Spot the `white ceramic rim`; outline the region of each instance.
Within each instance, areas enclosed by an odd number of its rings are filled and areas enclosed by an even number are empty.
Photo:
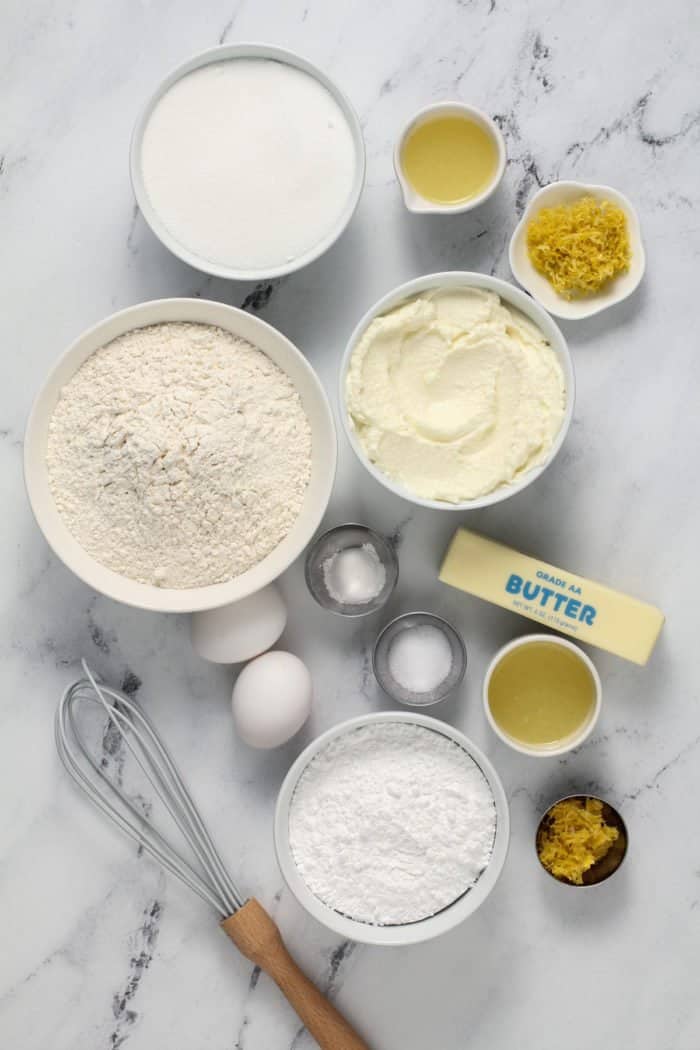
[[[481,205],[496,191],[502,180],[506,165],[506,149],[504,137],[499,127],[489,115],[476,107],[457,100],[446,100],[436,103],[430,104],[417,111],[405,125],[395,145],[393,156],[394,169],[401,188],[404,202],[408,210],[416,213],[453,214],[468,212]],[[473,118],[475,122],[486,128],[495,142],[498,154],[498,164],[493,179],[482,193],[468,200],[454,204],[443,204],[430,201],[417,192],[411,185],[404,173],[401,161],[401,153],[407,137],[412,130],[438,112],[447,115],[458,114]],[[417,204],[408,203],[407,194],[416,198]]]
[[[589,183],[572,180],[559,180],[540,188],[530,199],[509,243],[509,264],[514,277],[549,314],[562,319],[573,321],[591,317],[627,299],[638,287],[645,273],[646,259],[638,213],[629,199],[620,191],[608,185]],[[524,251],[525,264],[518,263],[516,253],[525,236],[527,225],[535,210],[546,206],[548,199],[562,191],[570,191],[579,195],[588,193],[611,200],[625,212],[628,221],[630,238],[636,272],[625,288],[618,288],[617,294],[568,301],[562,298],[548,284],[545,277],[535,270]]]
[[[575,377],[573,363],[565,338],[556,323],[543,308],[528,295],[510,283],[489,275],[468,271],[450,271],[430,274],[407,281],[386,294],[369,308],[356,326],[350,337],[341,360],[338,389],[338,411],[345,434],[358,460],[377,481],[392,493],[413,504],[438,510],[463,512],[497,504],[521,491],[538,478],[554,460],[567,435],[573,415],[575,400]],[[567,400],[560,429],[545,460],[521,476],[514,483],[500,487],[482,497],[457,503],[427,499],[416,495],[381,472],[367,457],[357,437],[347,409],[345,397],[345,382],[351,356],[364,331],[374,318],[413,296],[433,288],[476,287],[496,292],[506,303],[517,308],[539,327],[557,355],[564,373]]]
[[[587,653],[576,644],[560,636],[543,633],[534,633],[520,636],[500,648],[491,660],[484,677],[482,692],[483,705],[487,720],[491,728],[498,737],[511,748],[523,754],[540,758],[548,758],[560,756],[571,751],[582,744],[590,735],[598,722],[602,705],[602,684],[598,671]],[[574,653],[584,664],[590,672],[594,682],[596,695],[592,714],[578,733],[571,736],[567,742],[557,747],[543,747],[539,748],[525,744],[506,734],[497,724],[490,709],[488,694],[491,677],[496,667],[507,654],[517,648],[536,642],[545,642],[561,646]]]
[[[177,257],[199,271],[225,279],[247,281],[273,279],[294,272],[315,260],[331,247],[345,230],[356,210],[365,181],[366,159],[365,144],[359,119],[348,97],[325,73],[304,57],[288,49],[261,42],[242,42],[217,46],[196,54],[169,73],[149,99],[137,119],[131,139],[130,154],[130,173],[133,192],[140,210],[155,236]],[[352,190],[344,208],[335,225],[320,241],[305,253],[278,266],[253,269],[240,269],[209,261],[193,252],[171,235],[152,206],[143,182],[140,159],[143,134],[154,107],[169,88],[184,76],[206,65],[238,58],[257,58],[275,61],[292,66],[315,78],[331,95],[339,105],[349,125],[355,146],[355,172]]]
[[[384,711],[349,719],[324,732],[307,746],[290,768],[280,788],[274,816],[274,839],[277,858],[286,884],[298,902],[310,915],[339,936],[362,943],[387,946],[401,946],[425,941],[451,930],[475,911],[486,899],[498,881],[506,859],[510,835],[510,821],[508,801],[501,781],[491,762],[471,740],[451,726],[434,718],[414,712]],[[398,722],[422,726],[439,733],[463,747],[479,766],[491,789],[496,807],[496,833],[492,855],[486,868],[473,888],[437,915],[410,924],[390,926],[375,926],[348,918],[330,908],[312,893],[298,872],[289,844],[289,813],[292,797],[300,776],[312,758],[336,737],[363,726],[381,722]]]
[[[247,597],[274,580],[300,555],[318,527],[328,504],[335,478],[337,443],[332,412],[320,380],[305,357],[282,333],[254,315],[225,304],[202,299],[175,298],[149,301],[126,308],[108,317],[80,335],[56,361],[36,397],[27,422],[24,446],[24,475],[29,502],[40,530],[57,557],[88,586],[112,599],[128,605],[152,611],[180,613],[214,609]],[[79,545],[62,520],[51,495],[46,464],[46,443],[50,418],[63,386],[92,353],[123,333],[143,326],[171,322],[190,322],[215,325],[251,341],[288,374],[299,393],[311,427],[313,441],[311,476],[300,515],[288,534],[267,557],[247,571],[229,581],[203,587],[182,589],[160,588],[123,577],[100,564]]]

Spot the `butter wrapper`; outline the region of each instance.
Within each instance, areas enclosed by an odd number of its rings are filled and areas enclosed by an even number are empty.
[[[580,641],[594,645],[640,665],[647,663],[664,622],[664,615],[655,607],[578,575],[516,551],[461,527],[454,535],[442,564],[439,576],[441,581],[528,618]]]

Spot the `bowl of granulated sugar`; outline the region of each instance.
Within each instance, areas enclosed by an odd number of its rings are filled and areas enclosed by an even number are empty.
[[[428,940],[455,927],[483,905],[498,880],[506,858],[509,839],[509,809],[503,786],[492,764],[469,739],[449,725],[424,715],[405,712],[381,712],[343,722],[314,740],[292,766],[280,789],[275,816],[274,833],[277,856],[285,881],[298,901],[311,915],[341,937],[370,944],[398,946]]]
[[[274,278],[301,268],[325,252],[343,232],[355,210],[364,184],[365,152],[360,123],[348,99],[329,77],[301,56],[282,48],[261,44],[243,43],[217,47],[195,56],[172,72],[162,83],[140,114],[133,134],[130,165],[133,189],[141,212],[156,236],[177,256],[199,270],[224,278],[246,280]]]

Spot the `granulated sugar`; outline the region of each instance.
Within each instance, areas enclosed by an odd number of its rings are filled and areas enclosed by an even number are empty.
[[[142,135],[141,166],[144,184],[151,205],[168,231],[182,246],[209,262],[242,270],[275,269],[308,252],[334,231],[349,203],[355,177],[356,157],[352,132],[343,111],[329,91],[314,77],[281,61],[237,58],[203,66],[175,82],[157,102]]]
[[[310,890],[328,906],[358,921],[380,925],[412,923],[441,911],[473,886],[487,865],[495,843],[496,813],[492,792],[480,768],[463,748],[440,733],[415,724],[382,722],[352,730],[331,741],[308,765],[299,780],[292,799],[289,821],[290,848],[299,871]]]

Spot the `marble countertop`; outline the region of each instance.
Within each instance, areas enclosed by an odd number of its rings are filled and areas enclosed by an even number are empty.
[[[4,925],[0,958],[0,1044],[24,1050],[147,1050],[306,1050],[312,1042],[272,985],[233,951],[204,907],[111,831],[76,794],[55,755],[51,721],[59,696],[83,654],[108,678],[137,694],[162,726],[238,883],[273,908],[292,950],[377,1050],[541,1050],[633,1047],[637,1050],[696,1050],[700,1043],[700,858],[695,801],[700,793],[700,702],[696,656],[700,367],[692,316],[700,242],[697,164],[700,125],[696,7],[688,0],[660,4],[489,0],[327,3],[316,0],[211,0],[203,6],[176,0],[132,4],[40,0],[3,6],[0,37],[3,118],[0,124],[0,412],[2,628],[0,632],[0,895]],[[578,391],[574,422],[562,453],[540,481],[511,500],[467,518],[486,533],[659,605],[669,621],[646,669],[595,652],[604,687],[603,715],[594,736],[573,755],[544,762],[517,755],[493,738],[481,712],[480,683],[488,658],[502,642],[531,628],[528,622],[437,585],[436,564],[460,515],[417,510],[391,497],[363,473],[341,440],[339,477],[326,521],[363,520],[395,537],[402,578],[388,613],[422,606],[452,618],[468,640],[469,668],[462,694],[435,713],[465,730],[496,764],[511,798],[513,839],[503,878],[482,909],[459,929],[431,943],[402,950],[371,949],[340,942],[303,913],[284,888],[273,854],[271,820],[276,791],[292,759],[312,736],[341,719],[387,706],[372,680],[367,656],[382,617],[357,624],[325,616],[307,596],[299,563],[282,578],[291,618],[283,643],[311,667],[317,692],[312,720],[295,741],[273,753],[252,752],[234,738],[229,703],[234,670],[204,665],[189,648],[187,619],[128,610],[90,591],[50,554],[28,511],[21,474],[22,434],[30,401],[49,365],[80,331],[120,307],[159,296],[197,295],[242,305],[280,328],[302,348],[332,391],[344,340],[368,305],[398,282],[434,270],[474,268],[508,278],[507,240],[531,192],[556,177],[611,183],[629,195],[639,209],[648,253],[647,277],[632,300],[589,321],[563,325],[576,364]],[[153,237],[134,206],[126,165],[130,132],[141,103],[170,68],[216,42],[262,38],[300,51],[337,77],[361,115],[367,143],[368,180],[358,213],[343,238],[321,261],[282,281],[248,287],[205,278],[170,256]],[[403,209],[390,165],[394,135],[410,113],[424,103],[456,95],[495,114],[506,136],[509,161],[498,197],[474,213],[454,220],[409,216]],[[595,891],[575,892],[542,875],[532,849],[538,813],[556,796],[578,789],[600,792],[621,808],[631,830],[630,856],[617,877]]]

